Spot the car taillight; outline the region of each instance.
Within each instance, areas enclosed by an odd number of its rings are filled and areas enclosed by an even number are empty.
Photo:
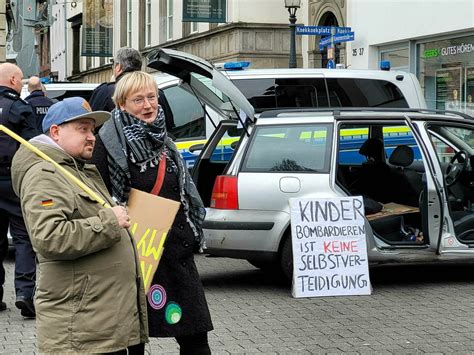
[[[220,209],[238,209],[238,178],[235,176],[222,175],[216,177],[211,197],[210,206],[211,208]]]

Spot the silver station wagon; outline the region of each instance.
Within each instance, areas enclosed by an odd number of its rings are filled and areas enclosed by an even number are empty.
[[[203,150],[193,172],[196,183],[208,209],[204,227],[208,254],[245,259],[257,267],[281,271],[290,279],[292,274],[292,260],[289,198],[326,198],[356,195],[364,198],[368,253],[370,263],[381,263],[443,261],[474,258],[474,120],[469,116],[458,113],[411,109],[339,109],[266,111],[255,122],[247,123],[244,127],[232,120],[222,121]]]

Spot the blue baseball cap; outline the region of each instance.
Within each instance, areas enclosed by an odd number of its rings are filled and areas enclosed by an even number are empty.
[[[110,113],[105,111],[92,111],[88,102],[81,97],[69,97],[71,98],[66,98],[61,101],[56,103],[51,106],[43,120],[42,125],[43,132],[47,133],[52,125],[57,125],[83,118],[89,118],[94,120],[96,127],[101,125],[111,117]]]

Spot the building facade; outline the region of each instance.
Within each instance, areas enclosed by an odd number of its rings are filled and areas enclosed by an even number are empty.
[[[50,61],[49,32],[51,21],[49,14],[48,0],[3,0],[0,4],[1,11],[0,15],[2,20],[1,22],[2,40],[0,44],[0,48],[2,51],[3,61],[8,61],[17,64],[22,70],[25,78],[33,75],[44,76],[48,76],[50,71]]]
[[[125,46],[136,48],[145,56],[160,46],[184,51],[196,55],[214,63],[233,61],[251,61],[251,68],[267,68],[288,67],[290,36],[288,13],[283,0],[226,0],[226,23],[182,22],[183,0],[114,0],[113,46],[114,52],[119,48]],[[109,58],[81,57],[80,51],[83,21],[82,17],[84,3],[98,0],[85,0],[81,2],[57,2],[52,9],[56,21],[52,30],[56,37],[52,41],[52,65],[60,80],[77,80],[87,82],[100,82],[109,80],[112,72]],[[346,26],[346,0],[303,0],[300,8],[297,12],[297,24]],[[319,51],[319,36],[296,36],[296,50],[298,67],[324,67],[327,60],[326,50]],[[345,44],[339,44],[336,49],[337,60],[344,63],[346,59]]]
[[[348,23],[355,30],[356,36],[354,41],[348,45],[348,66],[357,69],[377,69],[381,60],[389,60],[392,68],[411,72],[417,75],[421,85],[429,108],[436,109],[456,109],[474,114],[474,0],[433,1],[419,0],[412,0],[401,7],[399,1],[381,1],[353,0],[348,2]]]

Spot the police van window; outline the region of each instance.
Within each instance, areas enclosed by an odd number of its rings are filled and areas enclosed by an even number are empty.
[[[369,128],[360,126],[353,126],[345,125],[339,132],[339,144],[338,163],[341,165],[349,165],[353,166],[358,165],[362,165],[362,163],[366,161],[366,157],[360,154],[359,151],[362,145],[369,137]]]
[[[262,112],[269,109],[282,108],[309,107],[328,107],[327,94],[323,78],[286,78],[280,79],[270,78],[268,79],[237,79],[232,81],[246,97],[250,103],[254,106],[256,112]]]
[[[405,145],[411,147],[413,151],[414,155],[414,161],[422,161],[421,153],[411,130],[408,126],[404,125],[402,126],[389,126],[383,127],[383,136],[384,146],[385,152],[387,157],[390,157],[396,148],[401,145]]]
[[[244,128],[234,128],[234,127],[227,130],[219,141],[214,150],[210,158],[210,162],[229,162],[233,155],[238,144]]]
[[[203,110],[197,98],[193,95],[178,86],[173,86],[168,88],[163,89],[163,93],[172,112],[172,122],[169,123],[168,130],[172,137],[177,140],[183,140],[191,138],[200,138],[205,137],[205,133],[206,131]]]
[[[327,78],[329,98],[331,107],[384,107],[407,108],[408,104],[405,99],[399,88],[394,84],[384,80],[362,79],[338,78]]]
[[[332,131],[332,126],[325,124],[320,125],[264,126],[259,127],[255,130],[244,161],[242,169],[243,172],[310,172],[325,173],[329,172],[330,154]]]

